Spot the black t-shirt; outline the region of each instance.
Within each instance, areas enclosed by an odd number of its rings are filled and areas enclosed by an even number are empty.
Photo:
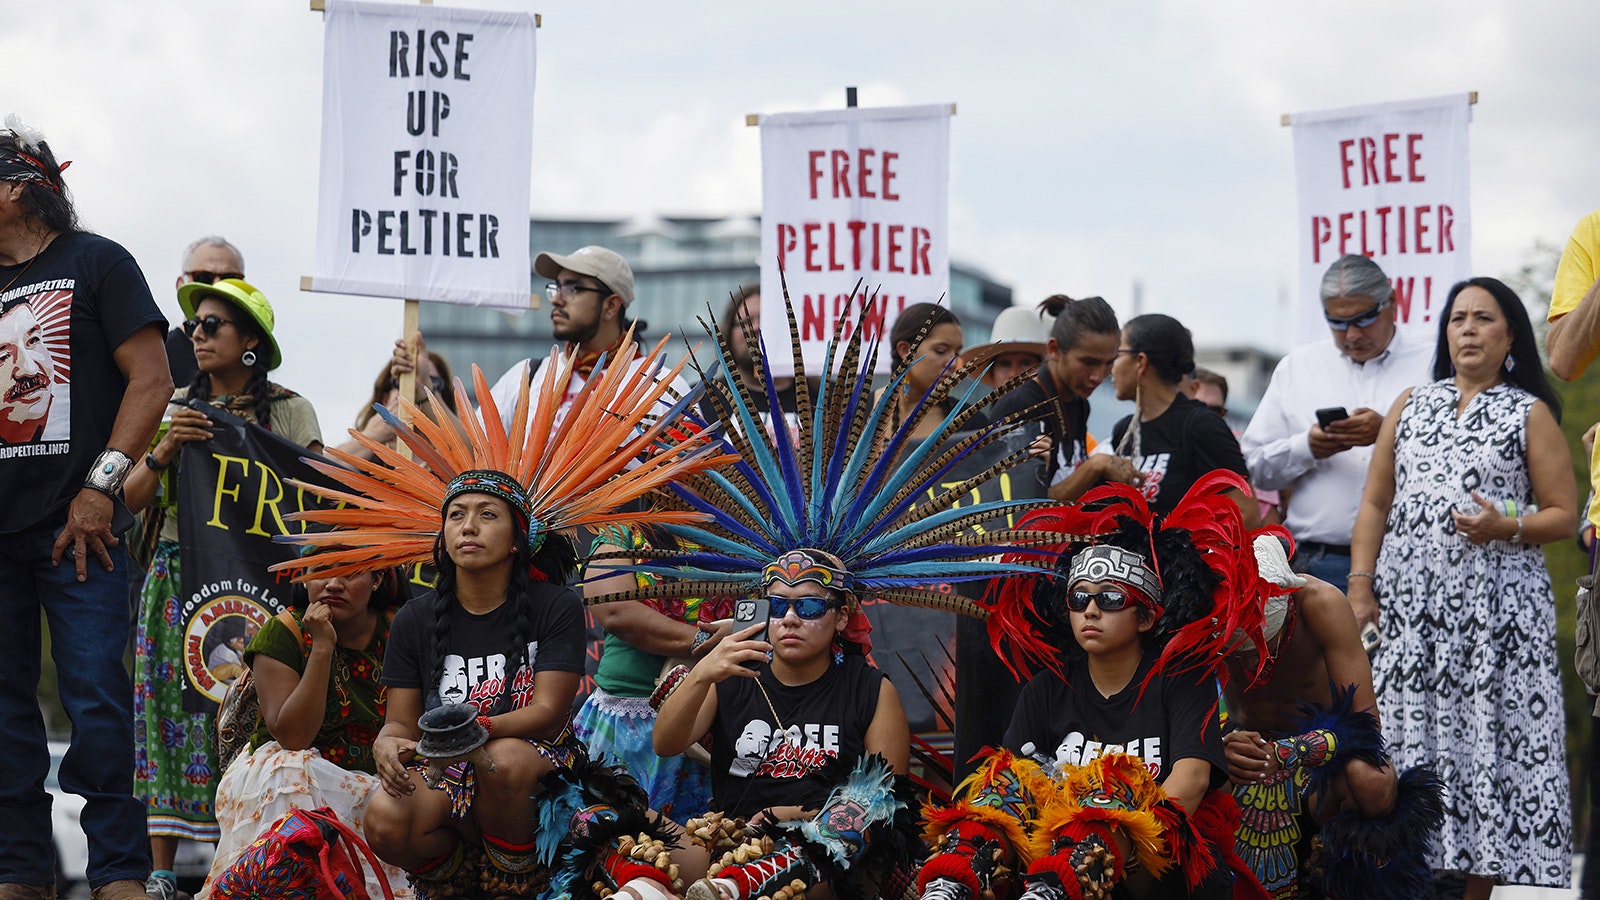
[[[1090,408],[1088,401],[1070,393],[1063,395],[1058,392],[1053,379],[1046,369],[1041,368],[1034,378],[997,400],[990,409],[987,417],[993,422],[1018,411],[1032,409],[1024,416],[1023,421],[1043,423],[1043,432],[1055,440],[1056,450],[1047,463],[1047,484],[1053,485],[1067,477],[1087,456],[1087,424]],[[1030,430],[1028,434],[1038,434],[1038,430]]]
[[[1090,677],[1086,657],[1069,664],[1066,681],[1047,669],[1025,684],[1002,743],[1020,755],[1025,744],[1033,743],[1034,753],[1072,765],[1082,765],[1110,752],[1123,752],[1140,757],[1155,772],[1157,781],[1164,781],[1178,760],[1197,757],[1213,764],[1211,787],[1219,787],[1226,775],[1218,714],[1218,686],[1212,677],[1197,681],[1192,675],[1156,676],[1140,696],[1141,687],[1155,656],[1148,651],[1126,688],[1109,698],[1101,696]]]
[[[740,425],[733,408],[708,389],[699,403],[699,414],[709,423],[725,421],[728,429],[738,429]],[[799,408],[795,387],[792,383],[778,390],[779,409],[792,429],[797,427],[796,415]],[[752,409],[761,419],[769,430],[772,426],[772,409],[767,395],[749,384]],[[813,392],[813,402],[817,398]]]
[[[65,521],[66,507],[81,489],[94,458],[106,448],[127,384],[113,357],[114,351],[142,328],[167,326],[134,259],[123,247],[99,235],[77,232],[60,234],[34,260],[0,269],[0,304],[0,499],[0,534]]]
[[[471,702],[487,714],[506,711],[496,708],[507,689],[507,668],[517,656],[512,642],[517,632],[517,608],[510,602],[482,615],[473,615],[453,601],[446,608],[448,634],[444,649],[444,666],[437,684],[431,684],[437,665],[434,636],[438,625],[439,599],[430,591],[401,607],[391,627],[381,680],[388,687],[423,689],[425,710],[447,703]],[[511,701],[506,709],[526,707],[533,697],[535,675],[543,670],[583,673],[585,646],[584,611],[577,593],[569,587],[535,582],[521,601],[529,606],[532,621],[526,662],[510,681]]]
[[[759,677],[787,731],[787,741],[754,678],[730,678],[716,685],[718,709],[712,726],[711,763],[713,807],[746,819],[763,809],[784,804],[818,809],[834,787],[841,783],[865,753],[865,736],[876,712],[883,674],[860,656],[847,653],[842,664],[832,665],[813,683],[791,687],[782,684],[764,666]]]
[[[1171,511],[1195,482],[1216,469],[1226,469],[1248,478],[1248,471],[1237,440],[1224,419],[1205,405],[1179,393],[1165,412],[1141,426],[1140,455],[1132,460],[1145,477],[1142,490],[1152,509],[1163,514]],[[1112,446],[1119,446],[1133,418],[1129,415],[1118,422],[1113,431]]]

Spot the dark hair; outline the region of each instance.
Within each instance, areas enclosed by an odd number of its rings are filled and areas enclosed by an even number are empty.
[[[1502,373],[1503,380],[1524,390],[1546,403],[1559,423],[1563,406],[1545,373],[1527,310],[1515,291],[1499,280],[1491,277],[1475,277],[1458,283],[1451,288],[1440,316],[1433,372],[1434,380],[1450,378],[1454,373],[1448,346],[1448,325],[1455,300],[1464,289],[1471,287],[1483,289],[1495,299],[1511,330],[1512,344],[1507,358],[1516,361],[1513,369]]]
[[[389,568],[366,574],[379,574],[380,580],[374,588],[368,602],[368,610],[381,613],[392,606],[402,605],[407,600],[403,570],[395,568]],[[310,601],[307,583],[296,583],[291,595],[290,604],[292,608],[303,611],[308,608]]]
[[[48,143],[42,140],[24,150],[14,132],[0,128],[0,149],[22,152],[37,159],[45,168],[45,176],[56,188],[30,181],[24,181],[21,201],[24,211],[24,221],[32,220],[48,230],[65,233],[80,231],[79,221],[70,196],[62,177],[61,170]]]
[[[577,568],[577,556],[570,539],[558,533],[547,533],[538,551],[529,553],[526,527],[519,516],[512,515],[516,526],[513,540],[516,548],[506,591],[506,602],[513,604],[516,614],[506,677],[513,680],[527,659],[527,645],[533,638],[531,586],[534,580],[532,571],[538,571],[544,580],[557,585],[567,585]],[[449,634],[450,610],[456,602],[456,566],[444,546],[444,531],[442,526],[434,544],[434,562],[437,572],[433,613],[434,686],[442,679]],[[509,681],[493,713],[505,712],[512,697]]]
[[[1123,330],[1129,349],[1145,355],[1158,376],[1167,383],[1176,384],[1195,369],[1193,340],[1190,331],[1177,320],[1164,314],[1154,313],[1135,317],[1127,322]]]
[[[1055,577],[1038,581],[1034,587],[1033,607],[1046,635],[1059,648],[1062,659],[1077,660],[1086,654],[1067,623],[1048,611],[1060,608],[1071,585],[1065,578],[1077,553],[1094,544],[1109,545],[1140,554],[1148,560],[1154,550],[1157,571],[1162,583],[1162,616],[1144,636],[1144,646],[1152,649],[1164,643],[1168,635],[1202,615],[1210,615],[1219,577],[1205,562],[1187,530],[1182,528],[1159,528],[1159,516],[1153,542],[1150,530],[1128,516],[1118,516],[1116,530],[1092,542],[1074,543],[1058,558]],[[1141,621],[1150,613],[1140,605]]]
[[[739,327],[737,322],[741,308],[748,299],[760,296],[760,283],[741,284],[735,292],[731,294],[718,328],[720,339],[725,343],[731,343],[735,329]]]
[[[899,353],[898,345],[903,342],[911,345],[913,355],[921,342],[935,327],[945,324],[953,324],[960,328],[960,320],[949,308],[933,303],[923,302],[907,306],[900,311],[889,337],[891,359],[894,367],[898,368],[908,360]]]
[[[259,425],[270,428],[270,389],[268,377],[270,366],[267,335],[252,316],[238,304],[231,301],[225,294],[207,292],[195,296],[196,309],[201,301],[209,297],[227,304],[233,312],[233,327],[244,337],[256,337],[260,351],[256,355],[256,361],[250,368],[250,376],[242,393],[254,399],[253,414]],[[204,401],[212,400],[210,374],[198,369],[188,389],[187,397]]]
[[[1225,376],[1208,369],[1197,367],[1193,371],[1192,376],[1197,383],[1214,385],[1221,392],[1223,401],[1227,400],[1229,389],[1228,382]]]
[[[373,405],[383,405],[396,381],[391,374],[391,364],[386,361],[375,378],[372,397],[369,402],[358,411],[354,426],[358,430],[363,429],[375,414]],[[452,384],[452,371],[446,359],[437,351],[428,351],[428,356],[433,366],[435,373],[444,383],[444,389],[439,392],[441,400],[452,413],[457,412],[454,390]]]
[[[1061,350],[1071,350],[1079,344],[1086,334],[1118,334],[1119,326],[1115,313],[1104,299],[1098,296],[1076,299],[1063,294],[1055,294],[1044,299],[1038,306],[1042,313],[1054,320],[1050,330],[1050,337],[1054,339]]]

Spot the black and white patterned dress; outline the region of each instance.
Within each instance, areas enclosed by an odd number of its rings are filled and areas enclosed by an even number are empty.
[[[1556,653],[1554,599],[1540,546],[1496,541],[1476,546],[1457,533],[1449,510],[1478,511],[1472,491],[1487,499],[1533,503],[1527,456],[1527,416],[1537,399],[1515,386],[1499,385],[1474,397],[1458,419],[1459,392],[1449,379],[1415,388],[1400,417],[1395,436],[1395,492],[1378,563],[1376,581],[1384,640],[1373,666],[1382,726],[1397,767],[1436,763],[1446,785],[1447,816],[1431,862],[1434,868],[1494,877],[1506,883],[1570,887],[1570,797],[1565,755],[1564,706]]]

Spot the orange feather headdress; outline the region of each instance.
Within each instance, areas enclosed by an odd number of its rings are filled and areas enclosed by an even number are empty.
[[[461,416],[463,431],[432,421],[406,399],[401,400],[415,427],[409,427],[385,407],[375,407],[414,455],[414,460],[352,429],[349,434],[377,457],[369,461],[329,447],[325,454],[341,466],[315,460],[307,462],[349,490],[291,481],[297,487],[338,505],[294,514],[289,519],[332,527],[332,531],[287,535],[279,539],[313,548],[314,552],[272,567],[292,571],[298,581],[432,560],[444,505],[453,480],[467,472],[496,472],[522,488],[529,538],[607,523],[699,522],[707,516],[686,510],[618,511],[623,505],[681,479],[736,460],[690,428],[674,427],[699,398],[698,387],[682,398],[663,399],[687,361],[661,373],[665,336],[638,365],[604,364],[584,384],[558,425],[556,419],[577,358],[572,352],[552,361],[556,377],[544,379],[535,397],[524,380],[508,429],[479,367],[473,365],[473,380],[483,409]],[[613,359],[632,360],[635,354],[631,329]],[[472,409],[460,379],[454,384],[458,409]]]

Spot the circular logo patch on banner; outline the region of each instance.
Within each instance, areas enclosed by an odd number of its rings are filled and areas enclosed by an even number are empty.
[[[273,614],[257,600],[237,594],[220,594],[204,602],[188,620],[184,634],[184,669],[193,688],[215,702],[220,702],[228,687],[244,670],[244,648]]]

